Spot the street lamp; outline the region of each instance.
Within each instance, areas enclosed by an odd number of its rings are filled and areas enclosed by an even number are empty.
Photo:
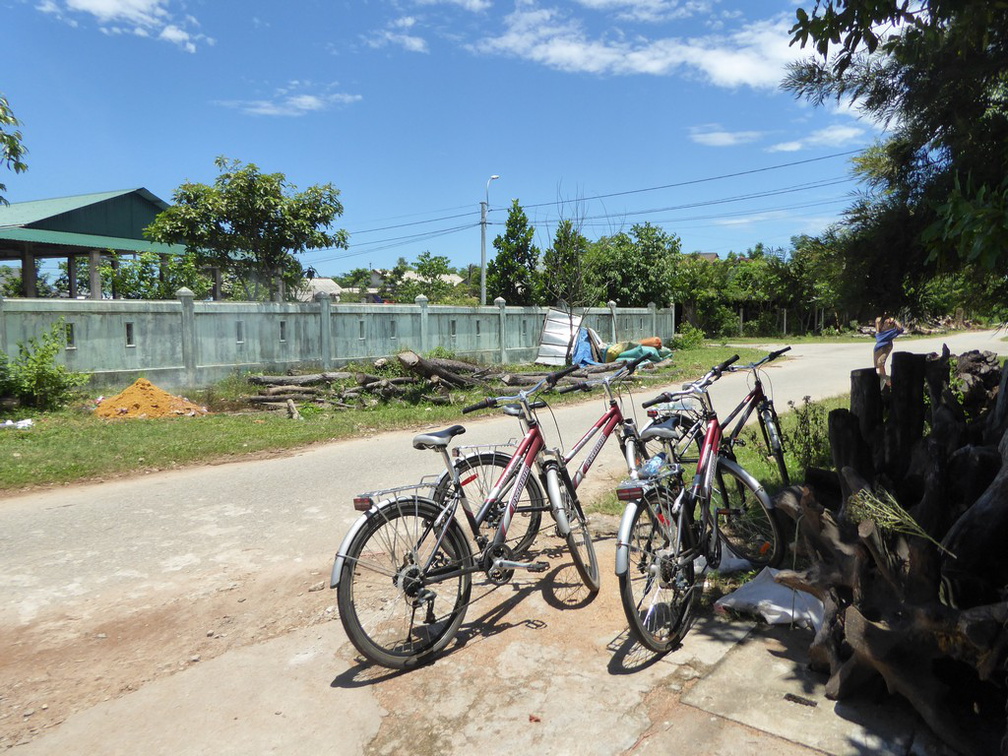
[[[487,216],[489,201],[489,186],[492,181],[500,178],[500,175],[492,175],[488,180],[486,184],[485,201],[481,203],[481,305],[486,305],[486,236]]]

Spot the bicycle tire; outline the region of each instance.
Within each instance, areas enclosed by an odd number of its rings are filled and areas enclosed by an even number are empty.
[[[735,555],[750,562],[755,567],[778,567],[784,559],[784,545],[776,513],[768,507],[753,485],[738,473],[719,462],[716,472],[710,503],[713,510],[712,514],[717,517],[720,535]]]
[[[768,402],[760,414],[761,425],[765,442],[772,458],[776,463],[781,479],[782,485],[790,486],[790,478],[784,456],[783,443],[783,437],[778,415],[772,402]]]
[[[337,588],[339,617],[350,641],[365,658],[379,665],[393,669],[407,669],[417,666],[445,648],[457,632],[463,620],[471,593],[471,549],[463,531],[454,519],[448,520],[441,539],[441,526],[433,527],[444,511],[432,501],[418,497],[405,497],[384,505],[374,513],[350,543]],[[421,566],[433,557],[431,567],[442,570],[453,567],[461,569],[453,578],[427,583]],[[432,596],[424,597],[422,591],[429,591]]]
[[[461,458],[454,463],[469,503],[477,509],[486,501],[491,490],[511,460],[509,455],[498,452],[482,452]],[[530,549],[541,527],[542,512],[547,509],[546,500],[539,482],[531,474],[527,479],[522,497],[512,518],[505,542],[516,556]],[[480,533],[492,541],[509,494],[507,490],[501,502],[480,525]],[[433,494],[433,500],[443,507],[451,497],[454,482],[446,472],[440,478]]]
[[[689,629],[698,597],[696,568],[692,559],[681,563],[680,555],[693,546],[692,517],[683,512],[679,523],[671,515],[674,498],[665,491],[658,489],[649,492],[638,502],[629,533],[629,557],[627,570],[619,576],[621,601],[631,634],[638,643],[656,653],[665,653],[677,647]],[[681,538],[679,534],[679,525],[684,525]]]
[[[594,597],[600,589],[600,570],[587,519],[569,484],[561,475],[559,470],[554,465],[546,470],[547,480],[555,482],[560,501],[554,503],[563,509],[569,528],[565,537],[567,546],[576,569],[584,584],[588,589],[590,597]],[[548,484],[548,491],[553,488]]]

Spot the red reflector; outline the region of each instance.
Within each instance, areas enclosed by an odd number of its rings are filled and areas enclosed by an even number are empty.
[[[361,496],[353,498],[353,505],[355,510],[365,512],[371,509],[373,505],[373,501],[371,497],[367,496]]]
[[[624,501],[634,501],[643,497],[643,487],[621,487],[616,490],[618,500]]]
[[[460,479],[460,483],[464,486],[468,484],[477,478],[478,474],[475,473],[468,477],[464,479]]]
[[[653,409],[649,409],[648,411],[647,409],[647,416],[651,418],[656,418],[660,415],[658,411]]]

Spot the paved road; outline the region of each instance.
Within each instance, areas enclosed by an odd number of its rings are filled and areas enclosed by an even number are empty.
[[[204,579],[215,585],[228,570],[250,571],[290,561],[326,561],[356,515],[350,503],[356,492],[414,481],[440,467],[433,453],[415,451],[410,444],[411,432],[391,432],[316,447],[288,456],[158,473],[132,479],[39,492],[0,500],[0,622],[29,623],[41,608],[78,602],[126,587],[136,596],[170,589],[174,578]],[[848,392],[850,370],[870,365],[870,343],[832,345],[802,344],[768,371],[769,385],[779,409],[807,395],[822,398]],[[973,332],[946,338],[906,341],[901,345],[916,352],[939,350],[946,341],[955,353],[980,348],[1008,355],[1008,343],[992,332]],[[515,434],[518,429],[514,419],[498,416],[466,419],[465,443],[490,443]],[[560,429],[588,428],[602,407],[594,401],[556,411]],[[717,407],[729,408],[743,395],[744,374],[728,375],[711,388]],[[607,444],[589,478],[618,477],[621,465],[616,443]],[[563,438],[568,444],[577,439],[569,429]]]
[[[398,481],[411,481],[438,467],[434,455],[412,450],[409,433],[398,432],[324,445],[287,456],[189,469],[120,481],[40,492],[0,500],[0,626],[27,627],[40,615],[70,614],[86,602],[91,613],[128,595],[133,602],[156,601],[175,592],[190,595],[220,590],[230,574],[252,574],[300,564],[326,571],[337,544],[356,515],[349,504],[354,493]],[[264,644],[228,653],[197,671],[182,673],[116,702],[119,720],[131,717],[130,706],[159,707],[167,696],[185,697],[193,707],[226,670],[258,670],[240,684],[267,687],[263,669],[279,674],[319,657],[333,663],[321,648],[330,647],[339,623],[329,623],[324,634],[312,629]],[[848,391],[850,370],[870,365],[870,344],[804,345],[794,347],[789,359],[767,371],[779,408],[808,395],[818,399]],[[474,637],[470,642],[486,651],[463,662],[470,649],[450,657],[492,687],[510,674],[527,687],[536,675],[553,675],[559,658],[521,657],[518,644],[500,648]],[[710,669],[701,646],[697,663],[664,668],[616,683],[611,661],[604,680],[564,671],[565,690],[600,685],[613,704],[629,690],[628,706],[644,706],[651,685],[683,687],[684,679]],[[610,573],[603,600],[596,603],[587,631],[579,623],[579,612],[562,612],[553,624],[569,633],[542,647],[561,655],[572,630],[589,633],[582,652],[610,654],[623,624]],[[337,686],[345,693],[338,706],[364,706],[344,714],[353,724],[333,722],[319,733],[329,738],[333,729],[349,737],[348,752],[362,750],[386,713],[355,684]],[[629,709],[603,713],[594,705],[584,715],[598,717],[592,731],[631,722],[618,750],[592,749],[588,752],[621,752],[634,746],[634,738],[652,733],[655,743],[672,744],[672,733],[655,735],[654,707],[648,708],[649,727],[635,722]],[[990,332],[898,344],[915,352],[937,351],[945,340],[954,353],[981,348],[1008,355],[1008,344]],[[513,433],[518,427],[511,418],[467,419],[466,442],[485,443]],[[387,686],[388,694],[415,697],[402,711],[412,712],[425,694],[419,683],[442,684],[436,672],[424,672]],[[598,402],[558,410],[560,428],[586,427],[601,409]],[[716,383],[714,398],[720,407],[741,397],[744,377],[735,375]],[[621,463],[612,444],[598,460],[602,479],[618,477]],[[519,654],[508,667],[486,677],[489,653]],[[295,674],[287,682],[308,687],[300,693],[307,696],[329,669],[313,675]],[[475,704],[469,693],[449,699],[457,717]],[[534,640],[538,613],[521,612],[525,636]],[[525,593],[515,599],[526,609],[550,598]],[[106,712],[95,722],[75,725],[74,738],[116,712]],[[47,742],[59,743],[59,731],[37,742],[39,753],[47,752]],[[604,566],[611,563],[611,548],[604,544],[599,547]],[[221,736],[237,746],[236,734],[221,727]],[[142,732],[127,743],[142,751]],[[805,753],[778,743],[775,752]],[[758,740],[750,728],[733,736]],[[522,694],[501,689],[509,702]],[[343,661],[347,682],[356,675]],[[567,753],[567,748],[556,746],[543,752]],[[688,727],[704,728],[702,716]],[[698,718],[696,712],[679,712],[678,716]],[[260,647],[271,661],[255,656]],[[291,721],[293,735],[303,722]],[[217,706],[228,696],[217,691]],[[200,746],[178,751],[200,753]],[[399,752],[394,743],[385,752]]]

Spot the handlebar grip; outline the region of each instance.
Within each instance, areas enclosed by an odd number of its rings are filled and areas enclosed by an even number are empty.
[[[638,357],[628,364],[627,367],[628,374],[632,374],[637,367],[643,362],[649,359],[648,355],[645,354]]]
[[[718,376],[732,364],[739,360],[739,356],[740,355],[736,354],[729,358],[714,368],[713,369],[714,374]]]
[[[489,408],[496,406],[496,399],[489,397],[481,401],[469,406],[465,407],[460,411],[464,414],[467,414],[476,411]]]
[[[768,361],[772,361],[783,354],[791,350],[792,346],[787,346],[783,348],[770,353],[768,357]]]
[[[647,408],[660,403],[669,401],[671,397],[670,397],[668,393],[663,393],[658,396],[650,400],[648,400],[642,403],[642,408]]]
[[[561,379],[580,369],[580,366],[576,365],[572,365],[553,373],[547,376],[547,384],[554,385]]]
[[[557,393],[564,394],[580,390],[586,391],[590,388],[585,380],[576,383],[563,386],[557,389]]]

